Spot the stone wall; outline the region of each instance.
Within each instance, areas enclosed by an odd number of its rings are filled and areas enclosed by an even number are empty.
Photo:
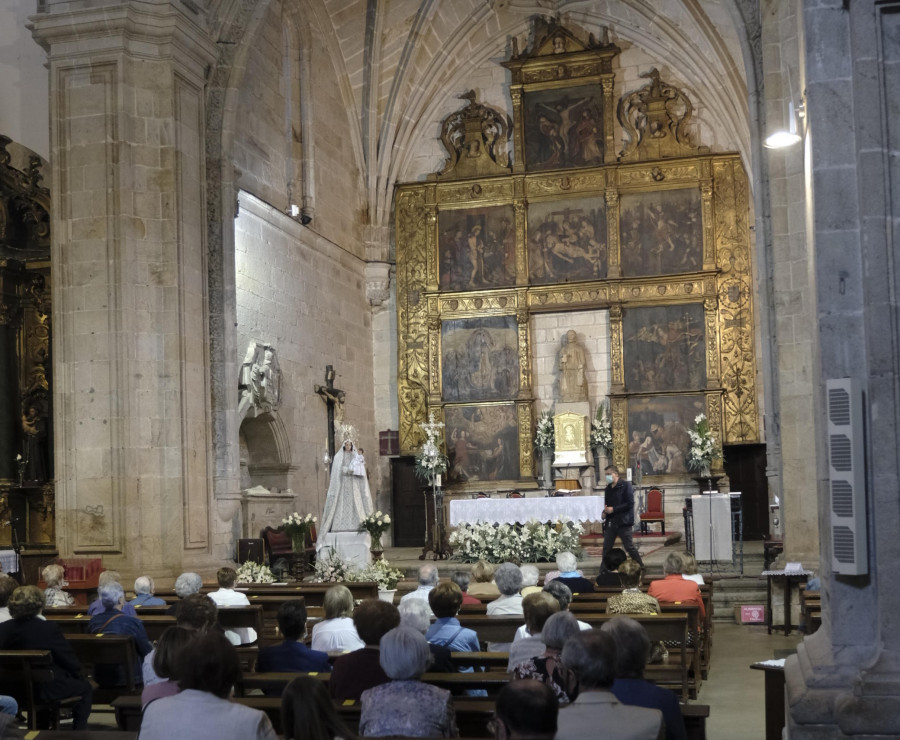
[[[373,389],[373,354],[371,310],[365,295],[364,263],[341,248],[325,240],[252,195],[242,192],[239,197],[239,215],[235,222],[235,245],[237,317],[237,345],[242,354],[251,341],[275,346],[282,371],[282,403],[277,412],[288,438],[291,468],[286,483],[296,494],[298,511],[322,514],[329,476],[322,462],[326,441],[327,418],[325,402],[313,391],[316,384],[324,384],[325,365],[332,364],[336,373],[335,386],[346,391],[345,421],[358,427],[360,445],[365,448],[370,467],[377,458],[378,442],[374,420]]]

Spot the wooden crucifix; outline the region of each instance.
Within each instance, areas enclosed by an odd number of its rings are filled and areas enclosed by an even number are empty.
[[[334,388],[335,372],[332,365],[327,365],[325,371],[326,386],[315,384],[315,392],[321,396],[327,407],[327,438],[329,459],[333,459],[335,454],[335,423],[342,424],[344,412],[345,391]]]

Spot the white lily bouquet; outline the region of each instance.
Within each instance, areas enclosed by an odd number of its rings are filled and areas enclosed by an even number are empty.
[[[305,543],[307,536],[317,522],[317,517],[310,514],[302,515],[297,512],[293,513],[282,519],[280,529],[291,537],[293,548],[295,552],[303,552],[305,548]]]
[[[612,449],[613,441],[610,419],[604,403],[598,405],[595,416],[591,423],[590,440],[590,444],[592,448],[603,448],[608,451]]]
[[[555,430],[552,416],[549,411],[545,411],[540,416],[537,423],[535,437],[535,447],[542,452],[547,452],[555,450]]]
[[[360,532],[368,532],[372,539],[371,550],[382,550],[381,536],[391,527],[391,519],[389,515],[383,514],[380,510],[361,519],[358,530]]]
[[[717,454],[718,448],[715,436],[711,432],[707,417],[701,413],[695,419],[695,428],[688,431],[691,443],[688,455],[688,465],[690,469],[700,471],[704,476],[708,476],[712,461]]]
[[[415,472],[417,477],[431,485],[435,484],[437,476],[445,474],[448,470],[449,462],[447,457],[440,450],[438,443],[438,438],[440,430],[445,424],[435,421],[435,414],[432,410],[429,415],[429,422],[420,424],[427,436],[427,440],[417,455],[415,462]]]
[[[275,582],[275,578],[268,566],[251,561],[245,561],[236,571],[236,583],[271,583]]]
[[[363,581],[373,581],[377,583],[380,590],[392,590],[396,588],[399,581],[404,577],[404,573],[400,570],[392,567],[388,561],[384,559],[376,560],[357,574],[354,580]]]
[[[353,580],[351,566],[340,557],[336,550],[331,549],[326,557],[320,557],[316,560],[314,582],[320,582],[339,583]]]

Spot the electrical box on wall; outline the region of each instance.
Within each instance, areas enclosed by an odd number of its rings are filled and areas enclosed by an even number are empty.
[[[829,478],[830,524],[832,543],[832,570],[834,574],[859,575],[868,573],[867,536],[863,394],[859,383],[852,378],[826,380]]]

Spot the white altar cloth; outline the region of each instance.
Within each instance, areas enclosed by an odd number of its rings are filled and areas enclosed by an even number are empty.
[[[450,525],[454,527],[464,523],[524,523],[533,519],[542,522],[570,519],[578,522],[593,521],[600,521],[604,504],[604,496],[569,496],[565,497],[544,497],[538,498],[498,499],[488,498],[450,501]]]
[[[693,526],[695,544],[694,551],[696,560],[701,562],[718,561],[730,561],[732,557],[732,539],[730,498],[728,494],[716,493],[692,496]]]

